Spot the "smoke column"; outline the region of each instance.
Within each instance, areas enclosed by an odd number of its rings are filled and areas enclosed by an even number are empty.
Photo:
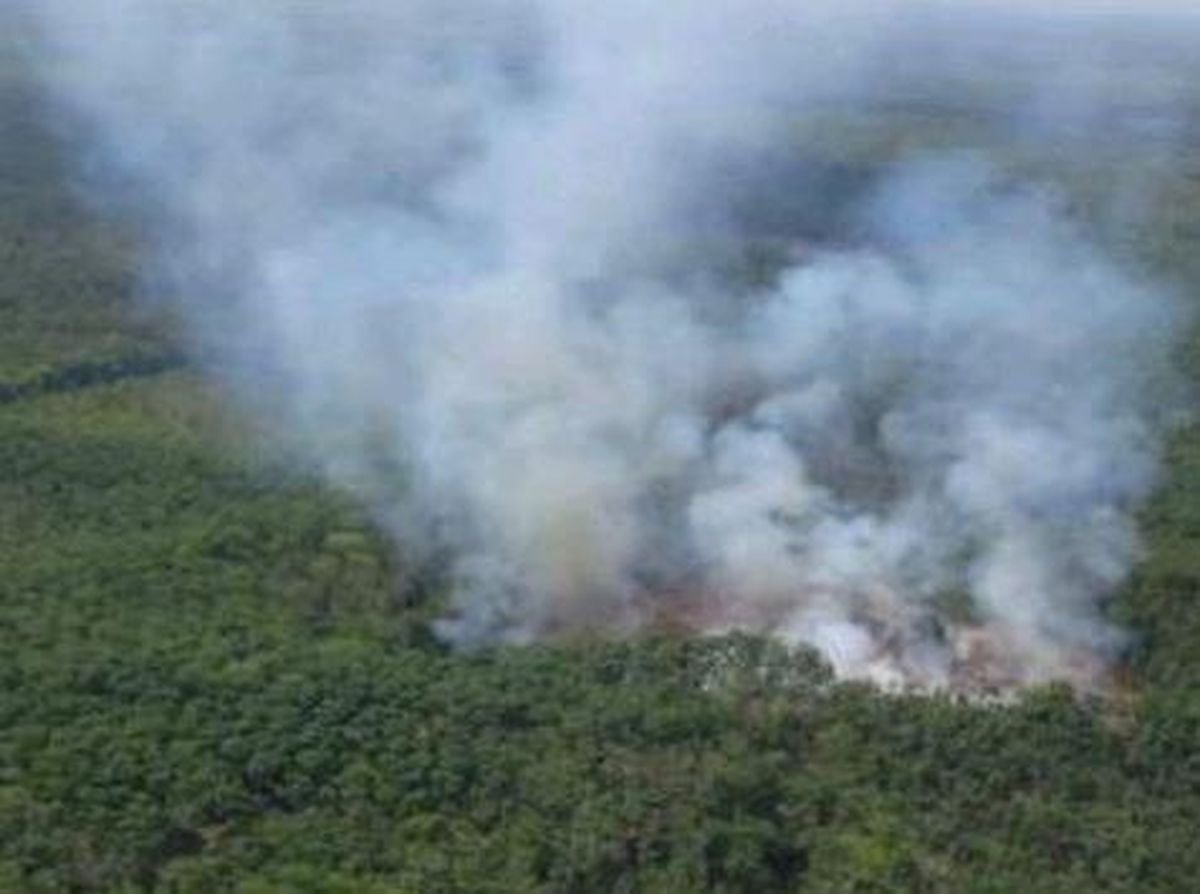
[[[116,175],[154,234],[147,291],[169,294],[186,316],[194,342],[250,409],[269,414],[330,480],[360,497],[405,549],[452,555],[453,597],[438,632],[457,644],[525,640],[579,627],[621,632],[666,622],[701,632],[747,629],[818,647],[841,674],[893,685],[1000,687],[1054,679],[1095,682],[1124,641],[1102,610],[1139,555],[1133,512],[1155,486],[1172,344],[1185,322],[1171,295],[1104,251],[1053,188],[1024,181],[972,151],[904,151],[875,166],[841,158],[837,125],[934,91],[938,102],[971,102],[1010,143],[1087,147],[1100,121],[1111,139],[1125,125],[1106,93],[1065,77],[1079,66],[1116,57],[1121,45],[1097,25],[1091,42],[1072,37],[1084,12],[1071,6],[1038,20],[995,7],[884,2],[469,0],[346,0],[338,5],[269,0],[40,0],[31,8],[47,90],[73,119],[88,171]]]

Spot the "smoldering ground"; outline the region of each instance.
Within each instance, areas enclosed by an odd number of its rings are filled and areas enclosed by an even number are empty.
[[[182,309],[196,345],[250,409],[269,413],[331,480],[361,498],[405,548],[452,554],[454,595],[439,633],[457,643],[526,639],[583,626],[625,632],[667,618],[701,632],[744,628],[819,647],[840,673],[898,685],[1014,685],[1051,679],[1095,682],[1124,642],[1103,609],[1139,555],[1133,512],[1155,487],[1162,434],[1176,395],[1168,359],[1187,319],[1181,301],[1098,235],[1098,218],[1135,229],[1150,175],[1172,164],[1190,129],[1179,70],[1162,60],[1195,32],[1183,26],[1099,20],[1076,8],[1049,15],[968,5],[762,0],[589,4],[558,0],[347,0],[343,3],[38,0],[32,52],[96,187],[115,175],[152,233],[146,281]],[[992,158],[1001,143],[1015,154],[1095,153],[1102,134],[1110,152],[1137,155],[1085,221],[1055,187]],[[898,108],[972,122],[969,137],[900,141],[870,158],[849,146]],[[1118,59],[1146,73],[1132,108],[1111,76]]]

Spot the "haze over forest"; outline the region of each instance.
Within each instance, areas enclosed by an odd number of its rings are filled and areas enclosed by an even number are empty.
[[[260,0],[233,5],[144,0],[38,0],[0,12],[0,271],[0,827],[0,891],[1184,892],[1200,870],[1191,838],[1200,821],[1200,431],[1193,420],[1200,279],[1200,16],[1166,3],[1103,11],[1098,4],[676,2],[590,6],[558,0],[352,0],[336,7]]]

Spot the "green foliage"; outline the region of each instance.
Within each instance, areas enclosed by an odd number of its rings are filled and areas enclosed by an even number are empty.
[[[60,189],[58,163],[38,140],[0,139],[0,676],[0,892],[201,892],[351,894],[559,892],[927,892],[933,894],[1191,891],[1200,871],[1200,610],[1200,427],[1181,431],[1169,453],[1170,478],[1145,514],[1146,560],[1114,608],[1139,635],[1123,693],[1095,704],[1051,688],[1010,704],[962,704],[950,698],[884,696],[866,687],[834,684],[816,658],[756,638],[580,640],[451,655],[430,638],[426,622],[437,609],[437,578],[400,564],[379,534],[340,499],[274,468],[192,372],[174,367],[169,342],[153,326],[127,323],[130,264],[125,238],[84,215]],[[1163,258],[1200,257],[1194,210],[1200,188],[1176,197],[1154,249]],[[17,133],[35,133],[27,95],[0,89],[0,115]]]
[[[1135,703],[1130,722],[1114,723],[1113,708],[1051,689],[1013,705],[971,706],[944,699],[883,697],[864,687],[834,686],[819,661],[756,638],[595,640],[451,656],[420,634],[424,619],[394,587],[400,575],[382,542],[351,510],[309,486],[212,447],[211,401],[189,374],[175,373],[22,400],[0,409],[0,626],[8,648],[0,682],[0,890],[37,891],[900,891],[1180,891],[1200,869],[1185,832],[1200,822],[1200,702],[1191,687],[1154,686]]]
[[[1147,554],[1121,607],[1123,617],[1138,633],[1135,656],[1139,671],[1157,685],[1200,690],[1200,578],[1200,426],[1194,425],[1180,432],[1169,449],[1170,479],[1143,515],[1143,527],[1148,545]]]

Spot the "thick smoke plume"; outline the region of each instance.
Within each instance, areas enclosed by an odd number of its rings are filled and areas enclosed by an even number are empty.
[[[1077,5],[1041,18],[979,6],[790,1],[354,0],[325,4],[270,0],[37,0],[38,52],[51,91],[87,130],[88,169],[121,174],[156,236],[150,289],[175,296],[198,342],[250,406],[274,418],[333,481],[362,497],[405,548],[453,556],[453,603],[439,631],[455,643],[521,640],[579,627],[621,631],[665,623],[699,631],[750,629],[817,646],[843,675],[925,686],[1015,685],[1054,678],[1095,682],[1123,643],[1102,609],[1139,554],[1132,512],[1154,487],[1172,338],[1183,323],[1168,294],[1104,251],[1058,193],[947,140],[937,153],[912,147],[868,160],[841,142],[905,103],[960,110],[1017,154],[1043,144],[1086,154],[1101,123],[1110,142],[1184,129],[1166,76],[1156,118],[1126,114],[1094,73],[1129,53],[1129,23],[1096,23]]]

